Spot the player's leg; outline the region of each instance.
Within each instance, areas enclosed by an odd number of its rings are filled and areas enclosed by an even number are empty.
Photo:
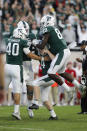
[[[46,75],[44,76],[39,78],[35,80],[30,84],[34,87],[37,85],[36,89],[37,88],[42,86],[46,87],[51,86],[54,82],[54,81],[50,79],[48,75]],[[31,105],[30,109],[34,109],[33,105],[32,107]],[[38,95],[37,97],[37,103],[38,101]]]
[[[34,108],[34,109],[38,109],[39,106],[34,104],[34,106],[33,103],[33,93],[34,91],[33,86],[30,85],[30,82],[31,84],[34,79],[34,75],[32,67],[31,61],[25,61],[24,63],[23,61],[24,71],[24,78],[26,85],[27,89],[27,93],[28,105],[28,113],[30,118],[31,116],[31,119],[34,115],[33,111],[31,111],[33,110],[29,108],[32,106],[33,104]]]
[[[12,77],[12,83],[13,87],[14,101],[14,111],[12,115],[14,117],[19,120],[21,120],[20,113],[20,98],[22,83],[20,82],[23,82],[23,70],[22,66],[16,65],[13,66]]]
[[[5,93],[4,92],[5,83],[4,80],[4,65],[3,58],[3,54],[0,53],[0,102],[1,104],[4,100]],[[1,45],[0,44],[0,46],[1,46]]]
[[[7,63],[5,66],[5,103],[7,103],[7,98],[9,86],[11,82],[12,78],[11,80],[11,68]]]
[[[41,95],[42,101],[45,106],[48,110],[50,114],[50,116],[49,120],[57,120],[58,119],[54,110],[50,102],[49,101],[49,94],[51,87],[50,86],[48,87],[43,87],[42,85],[41,90]]]
[[[66,83],[64,83],[60,76],[56,75],[56,71],[57,72],[59,73],[64,72],[65,68],[64,68],[68,59],[70,55],[70,51],[67,49],[65,49],[64,52],[61,52],[58,54],[56,56],[53,60],[49,69],[48,72],[49,77],[56,82],[61,86],[64,87],[68,92],[69,90],[69,88]]]
[[[27,105],[27,89],[25,81],[23,81],[22,89],[21,98],[21,104],[23,105]]]
[[[62,73],[59,75],[61,76],[67,80],[72,83],[77,87],[79,88],[81,86],[77,80],[70,74],[66,72]]]

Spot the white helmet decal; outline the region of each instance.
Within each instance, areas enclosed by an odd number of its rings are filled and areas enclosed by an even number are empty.
[[[53,16],[49,15],[46,15],[42,17],[41,22],[41,27],[43,28],[44,27],[51,26],[55,26],[55,18]]]
[[[25,29],[26,28],[23,28],[19,29],[21,28],[18,28],[14,29],[13,33],[13,37],[18,38],[26,39],[27,33]]]
[[[29,34],[29,26],[27,22],[23,21],[19,21],[17,25],[17,26],[19,29],[24,28],[25,28],[25,29],[27,33],[28,36]]]

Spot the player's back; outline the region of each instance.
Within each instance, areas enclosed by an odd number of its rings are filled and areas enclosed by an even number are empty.
[[[23,59],[23,48],[24,48],[28,47],[27,42],[28,41],[18,38],[10,37],[10,38],[5,40],[6,44],[6,58],[7,64],[18,65],[22,65]]]
[[[43,33],[43,34],[48,33],[50,34],[50,36],[48,40],[48,44],[50,47],[50,49],[51,53],[56,54],[67,48],[66,41],[64,40],[62,35],[58,29],[58,28],[50,26],[48,26],[44,28]]]

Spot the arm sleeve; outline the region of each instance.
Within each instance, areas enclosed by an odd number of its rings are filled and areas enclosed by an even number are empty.
[[[23,50],[26,55],[30,53],[30,51],[28,47],[27,48],[23,48]]]

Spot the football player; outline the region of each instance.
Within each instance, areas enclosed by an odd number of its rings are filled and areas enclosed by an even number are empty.
[[[5,85],[4,78],[4,64],[3,57],[5,52],[3,48],[2,40],[2,36],[1,31],[0,29],[0,103],[1,105],[4,101],[5,92],[4,91],[4,83]],[[0,26],[1,26],[1,25],[0,24]]]
[[[42,42],[39,43],[34,41],[33,43],[37,48],[41,49],[41,50],[45,48],[45,46],[47,46],[49,50],[53,55],[53,57],[52,61],[50,65],[50,67],[47,73],[48,73],[48,77],[43,79],[47,79],[50,78],[56,82],[61,86],[65,88],[69,89],[69,88],[66,83],[63,82],[61,78],[62,77],[59,77],[61,76],[67,80],[74,84],[78,88],[82,86],[77,82],[77,80],[75,79],[69,74],[65,72],[65,68],[67,63],[68,58],[69,60],[70,54],[71,54],[69,49],[68,49],[65,41],[62,36],[62,35],[58,29],[58,28],[55,27],[55,20],[53,16],[49,15],[44,15],[46,16],[42,17],[41,22],[41,28],[40,28],[42,35],[43,33],[43,38]],[[60,76],[55,75],[57,74],[55,73],[58,73]]]
[[[4,52],[0,51],[0,104],[2,104],[4,100],[4,94],[5,96],[4,91],[4,66],[3,57],[3,53]]]
[[[8,39],[5,39],[6,47],[6,63],[5,67],[6,79],[4,80],[6,80],[5,84],[6,82],[6,87],[8,87],[10,83],[11,82],[12,82],[14,95],[14,111],[12,115],[14,117],[19,120],[21,119],[20,114],[20,108],[19,110],[20,102],[20,94],[21,86],[21,82],[23,82],[23,69],[22,65],[23,61],[23,53],[25,53],[28,57],[34,59],[39,60],[43,59],[41,57],[34,54],[30,52],[28,42],[28,40],[25,40],[27,35],[27,33],[25,29],[26,28],[21,27],[23,28],[16,28],[13,33],[13,36]]]
[[[48,110],[50,114],[49,120],[57,120],[58,118],[56,115],[56,114],[52,106],[49,101],[49,94],[51,89],[51,85],[55,82],[54,81],[48,78],[48,80],[44,81],[44,78],[47,78],[47,72],[50,66],[51,60],[49,61],[43,61],[41,62],[42,74],[43,76],[35,80],[30,84],[33,86],[37,86],[35,85],[39,86],[36,88],[40,87],[41,93],[41,98],[44,105]],[[33,105],[29,108],[34,109],[34,106]],[[42,55],[45,51],[42,53],[41,53]]]
[[[25,88],[25,85],[26,83],[27,91],[28,105],[28,113],[30,117],[33,117],[34,115],[33,111],[30,109],[29,108],[33,103],[33,88],[30,84],[30,82],[34,80],[34,75],[32,67],[31,58],[27,57],[23,52],[23,66],[24,72],[23,70],[24,74],[24,78],[25,84],[24,85],[23,83],[23,88]],[[21,27],[25,28],[25,29],[27,33],[27,38],[30,43],[29,45],[31,46],[29,47],[32,52],[33,50],[33,48],[31,44],[32,40],[36,39],[35,35],[33,33],[29,33],[29,27],[28,23],[24,21],[20,21],[19,23],[18,21],[17,27],[19,28],[23,28]],[[38,105],[34,104],[34,109],[38,109],[40,107]]]

